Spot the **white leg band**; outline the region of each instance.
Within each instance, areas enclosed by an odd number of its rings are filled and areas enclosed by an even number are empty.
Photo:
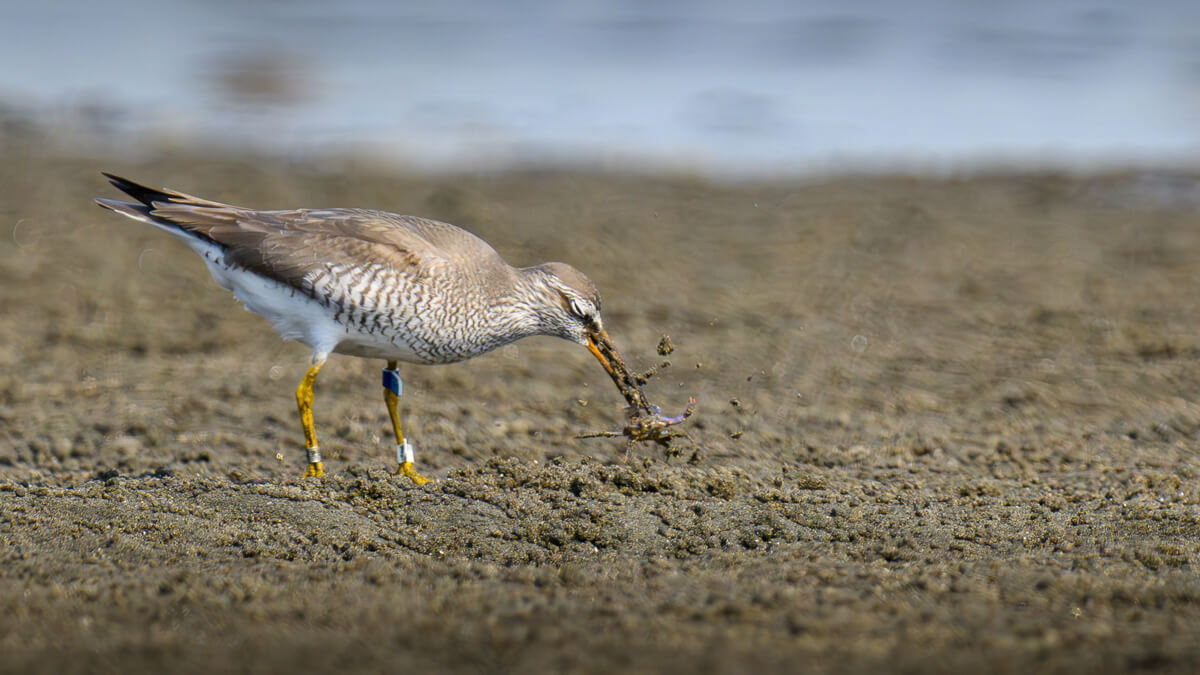
[[[322,462],[321,453],[320,455],[319,447],[312,447],[307,449],[307,454],[309,464],[314,464]]]
[[[406,440],[401,444],[397,444],[396,451],[397,460],[399,463],[412,462],[414,461],[414,449],[412,444]]]

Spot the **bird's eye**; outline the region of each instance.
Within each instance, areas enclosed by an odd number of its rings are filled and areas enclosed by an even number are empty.
[[[560,290],[559,293],[563,309],[574,317],[589,322],[594,321],[599,309],[594,303],[587,299],[578,296],[572,293],[570,294]]]
[[[588,318],[592,313],[580,302],[574,299],[569,299],[569,307],[572,314],[582,318]]]

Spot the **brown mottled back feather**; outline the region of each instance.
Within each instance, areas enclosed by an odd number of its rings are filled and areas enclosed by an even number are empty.
[[[496,251],[482,239],[455,226],[433,220],[363,209],[304,209],[280,211],[259,211],[202,199],[180,192],[150,188],[106,173],[114,185],[146,205],[145,215],[222,245],[227,261],[307,292],[305,277],[330,265],[358,266],[376,264],[407,273],[411,277],[485,269],[490,274],[512,273]],[[480,261],[495,261],[494,265],[480,265]]]

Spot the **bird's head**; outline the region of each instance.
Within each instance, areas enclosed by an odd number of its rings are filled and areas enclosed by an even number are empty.
[[[546,263],[521,270],[529,283],[521,284],[526,291],[532,291],[532,295],[522,294],[527,308],[535,308],[539,333],[553,335],[585,345],[599,361],[628,404],[626,408],[627,423],[623,432],[603,432],[604,436],[623,435],[632,441],[654,441],[666,446],[675,435],[668,430],[691,416],[695,403],[694,397],[682,414],[674,417],[662,416],[658,407],[650,404],[641,388],[651,372],[640,375],[630,373],[604,328],[600,318],[600,296],[594,284],[577,269],[562,263]]]
[[[645,420],[649,415],[657,424],[662,421],[657,408],[649,403],[639,385],[638,378],[631,374],[604,328],[600,316],[600,296],[594,284],[577,269],[562,263],[547,263],[520,270],[531,278],[538,297],[540,332],[560,337],[584,345],[595,356],[629,404],[627,411],[632,415],[631,419]],[[668,422],[667,426],[679,422]],[[690,414],[690,408],[684,417]]]
[[[588,347],[611,377],[615,377],[613,359],[620,360],[614,345],[604,329],[600,316],[601,298],[594,284],[582,273],[573,267],[564,263],[551,262],[522,270],[535,279],[543,300],[542,309],[539,313],[544,332]]]

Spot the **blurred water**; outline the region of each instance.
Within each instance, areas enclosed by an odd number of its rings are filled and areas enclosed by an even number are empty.
[[[514,161],[559,160],[631,165],[683,165],[711,172],[761,172],[889,162],[1065,162],[1190,160],[1200,146],[1200,4],[1192,0],[1122,1],[955,0],[791,2],[787,0],[570,2],[460,0],[394,3],[382,0],[294,1],[91,2],[64,0],[46,3],[5,3],[0,32],[0,102],[9,113],[47,121],[75,134],[102,134],[126,143],[141,139],[223,143],[289,153],[360,150],[424,166],[489,166]]]

